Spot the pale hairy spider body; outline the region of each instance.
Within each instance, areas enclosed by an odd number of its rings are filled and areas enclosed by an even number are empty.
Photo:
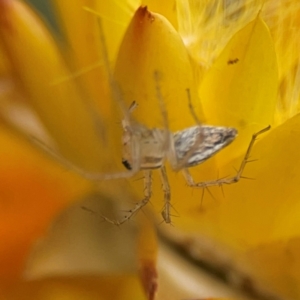
[[[138,152],[139,162],[138,160],[139,169],[144,170],[161,168],[164,164],[165,160],[168,160],[174,171],[178,171],[180,163],[194,146],[197,141],[202,139],[192,152],[183,166],[183,168],[189,168],[200,164],[231,143],[237,135],[237,131],[235,128],[204,125],[200,126],[194,126],[174,133],[170,132],[165,129],[149,129],[139,124],[139,128],[131,129],[124,128],[123,143],[123,153],[122,164],[131,171],[133,162],[132,153]]]

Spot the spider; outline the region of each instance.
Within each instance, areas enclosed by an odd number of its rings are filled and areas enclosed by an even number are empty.
[[[137,104],[134,100],[128,109],[125,108],[120,89],[113,77],[110,69],[103,31],[100,18],[98,18],[104,65],[107,72],[113,98],[122,109],[124,116],[122,121],[123,133],[122,139],[123,149],[123,153],[122,162],[127,171],[108,174],[88,173],[74,165],[58,155],[52,150],[37,139],[33,140],[54,157],[87,179],[94,180],[108,180],[122,178],[130,178],[141,170],[144,172],[144,198],[136,204],[120,221],[112,220],[102,215],[103,219],[116,225],[120,225],[131,218],[150,201],[152,193],[152,171],[156,169],[160,172],[164,194],[164,207],[162,211],[162,217],[166,223],[171,223],[171,216],[170,212],[171,206],[171,194],[170,187],[164,161],[168,160],[171,166],[174,171],[182,171],[188,186],[199,188],[206,188],[212,186],[220,186],[224,184],[230,184],[238,182],[241,178],[245,167],[249,159],[251,150],[258,136],[270,129],[269,126],[254,134],[251,139],[248,148],[239,168],[233,177],[201,182],[195,182],[188,169],[197,166],[208,159],[222,149],[229,145],[237,137],[237,132],[236,128],[206,125],[201,125],[191,104],[191,97],[187,88],[190,111],[195,121],[196,125],[173,133],[168,129],[168,122],[167,113],[164,107],[164,102],[161,94],[159,82],[160,78],[158,71],[154,71],[154,78],[156,82],[156,90],[164,122],[163,128],[148,128],[132,119],[131,114],[136,108]]]
[[[165,161],[168,160],[171,166],[174,171],[182,171],[188,186],[199,188],[204,188],[212,186],[220,186],[224,184],[230,184],[238,182],[242,176],[243,171],[248,160],[254,143],[258,136],[271,128],[269,126],[253,135],[243,160],[235,176],[211,181],[199,182],[195,182],[187,169],[198,165],[205,161],[232,142],[238,134],[236,128],[227,127],[204,125],[199,124],[173,133],[166,128],[162,129],[158,128],[154,128],[150,129],[141,124],[132,121],[122,120],[123,130],[123,153],[122,162],[128,171],[128,173],[116,173],[109,178],[124,177],[131,177],[140,170],[144,171],[144,198],[133,207],[121,221],[113,221],[103,216],[106,221],[119,225],[130,219],[135,214],[150,201],[152,190],[152,170],[158,169],[161,177],[164,194],[164,207],[162,213],[162,217],[166,223],[171,223],[170,211],[171,205],[171,196],[170,187],[165,166]],[[129,108],[129,113],[136,109],[137,105],[134,101]],[[192,109],[192,113],[197,123],[199,122]],[[160,98],[159,92],[158,88],[158,97]]]
[[[196,188],[205,188],[213,186],[221,186],[224,184],[232,184],[237,182],[242,178],[242,174],[249,159],[252,148],[258,136],[270,129],[269,126],[254,134],[251,139],[248,148],[239,168],[233,177],[200,182],[195,182],[188,169],[197,166],[205,161],[230,144],[237,137],[237,129],[230,127],[225,127],[200,124],[191,104],[190,98],[188,89],[189,108],[197,125],[189,127],[174,133],[169,130],[167,124],[167,114],[163,107],[163,102],[158,83],[157,85],[157,96],[160,102],[164,121],[164,128],[154,128],[150,129],[132,119],[130,114],[137,108],[137,104],[134,100],[126,112],[122,121],[123,133],[122,139],[123,149],[122,163],[128,171],[107,174],[91,173],[85,171],[60,156],[42,142],[36,139],[34,141],[66,166],[78,173],[84,178],[95,181],[104,180],[109,180],[121,178],[130,178],[138,172],[142,170],[144,173],[144,198],[140,201],[119,221],[110,219],[102,215],[101,217],[105,220],[116,225],[120,225],[131,218],[150,201],[152,193],[152,171],[156,169],[160,172],[164,194],[164,206],[162,212],[162,217],[166,223],[171,223],[171,191],[165,166],[165,162],[168,161],[174,171],[182,171],[188,186]],[[158,79],[156,72],[155,79]]]

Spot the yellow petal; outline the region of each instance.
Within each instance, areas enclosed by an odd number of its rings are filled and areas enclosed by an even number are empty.
[[[149,12],[145,7],[141,7],[137,11],[124,37],[117,60],[115,72],[116,80],[120,84],[123,97],[128,108],[134,99],[138,104],[137,109],[132,113],[132,117],[148,127],[164,127],[163,111],[167,111],[168,117],[167,124],[171,131],[183,129],[196,124],[189,107],[187,89],[189,89],[192,102],[200,120],[203,120],[200,101],[197,96],[196,85],[193,72],[187,52],[179,35],[162,16]],[[181,200],[193,195],[195,201],[191,200],[193,210],[196,205],[199,210],[202,190],[194,191],[186,186],[186,183],[181,175],[174,172],[169,168],[167,172],[170,183],[172,198],[172,204],[175,208],[173,214],[182,213],[178,208],[183,204],[189,205],[187,201]],[[151,201],[154,205],[157,214],[162,210],[164,199],[161,180],[157,172],[153,171],[153,195]],[[214,161],[210,159],[210,163],[196,170],[198,178],[207,179],[211,176],[217,176],[214,166]],[[130,184],[139,192],[139,197],[142,201],[144,196],[143,189],[143,183],[139,180],[130,180]],[[159,99],[156,88],[160,88],[163,99]],[[154,77],[156,70],[159,74],[158,79]],[[159,106],[161,101],[163,109]],[[142,177],[138,174],[136,178]]]
[[[270,243],[264,243],[259,246],[249,250],[242,254],[239,263],[242,264],[243,271],[247,270],[253,276],[260,286],[267,288],[281,296],[282,298],[293,299],[298,299],[300,292],[299,283],[300,269],[300,260],[299,256],[300,244],[300,238],[298,236],[287,240],[275,240]]]
[[[300,178],[299,170],[300,166],[298,157],[299,133],[300,116],[299,114],[275,129],[268,135],[258,142],[253,154],[252,158],[258,158],[258,161],[252,163],[247,166],[247,175],[256,180],[244,180],[236,186],[226,192],[226,197],[231,200],[225,203],[220,212],[221,220],[231,238],[237,241],[242,236],[247,237],[247,243],[254,245],[274,240],[283,239],[299,235],[299,191],[297,184]]]
[[[146,7],[140,7],[135,14],[127,30],[120,48],[115,69],[115,76],[118,83],[120,84],[123,97],[128,108],[134,99],[138,103],[138,107],[133,114],[136,119],[145,125],[152,127],[163,127],[164,122],[160,105],[160,100],[169,116],[168,124],[171,130],[177,130],[196,124],[189,110],[188,101],[187,89],[190,90],[191,98],[197,111],[201,112],[201,108],[197,96],[193,73],[187,52],[180,37],[168,21],[163,16],[148,11]],[[157,87],[160,86],[161,90],[162,100],[157,95]],[[159,73],[158,80],[155,79],[155,72]]]
[[[52,85],[59,77],[67,75],[67,70],[57,48],[53,39],[38,17],[22,2],[11,0],[0,3],[1,15],[0,22],[1,42],[6,52],[5,54],[12,66],[15,77],[15,82],[19,83],[25,95],[26,99],[31,106],[37,113],[58,144],[62,153],[71,160],[79,165],[91,170],[97,170],[104,164],[105,156],[105,151],[101,151],[102,147],[99,135],[95,128],[96,121],[94,115],[90,113],[91,107],[83,101],[80,91],[77,87],[74,82],[66,81],[60,84]],[[99,123],[103,130],[103,124]]]
[[[61,23],[68,41],[70,48],[66,55],[72,62],[74,70],[74,75],[78,74],[88,89],[87,91],[96,106],[99,106],[100,113],[103,114],[108,108],[105,102],[108,93],[107,72],[103,63],[101,50],[103,47],[99,31],[99,25],[97,21],[97,15],[100,16],[104,30],[105,46],[109,57],[109,61],[113,63],[116,58],[116,53],[125,30],[134,11],[132,7],[136,7],[137,5],[127,3],[123,4],[116,1],[104,2],[89,0],[80,0],[76,1],[54,1],[61,20]]]
[[[160,15],[148,11],[146,7],[140,7],[134,16],[123,39],[115,68],[115,77],[121,88],[122,97],[128,108],[134,99],[138,105],[131,117],[150,128],[167,126],[173,131],[183,129],[196,123],[189,108],[189,101],[187,89],[190,91],[191,99],[198,116],[202,121],[201,106],[197,94],[194,76],[187,51],[179,35],[165,18]],[[181,176],[177,176],[174,172],[168,170],[172,191],[172,203],[176,203],[187,191],[185,183]],[[153,188],[154,192],[150,202],[154,204],[157,213],[162,210],[164,197],[161,187],[161,181],[157,172],[153,172]],[[139,198],[143,200],[143,183],[139,180],[130,180],[130,184],[139,192]],[[164,119],[164,111],[168,116],[168,120]],[[156,94],[159,88],[161,95]],[[158,76],[155,78],[156,72]]]
[[[298,151],[300,143],[299,135],[300,121],[300,115],[298,115],[276,128],[263,138],[258,141],[253,151],[252,156],[256,161],[248,164],[244,175],[255,180],[243,179],[236,184],[224,187],[224,197],[219,197],[209,201],[209,197],[203,199],[203,210],[195,208],[195,203],[190,203],[190,199],[176,204],[176,208],[182,216],[176,220],[176,229],[181,229],[190,235],[198,232],[227,245],[231,250],[244,251],[262,244],[282,239],[286,240],[299,235],[300,231],[299,202],[299,192],[298,183],[300,179],[300,164]],[[230,163],[228,169],[232,168],[232,164],[237,166],[239,159]],[[206,209],[211,201],[214,205]],[[215,195],[215,189],[210,189],[213,195]]]
[[[270,29],[275,45],[279,68],[279,78],[280,82],[279,89],[279,100],[278,111],[276,117],[279,124],[299,112],[299,93],[297,87],[299,83],[298,79],[299,59],[299,51],[300,27],[299,18],[300,12],[299,7],[295,2],[288,0],[278,2],[270,1],[264,6],[263,17]]]
[[[140,215],[138,219],[139,219],[139,226],[140,224],[138,239],[138,248],[139,270],[141,281],[143,285],[144,289],[149,300],[154,299],[156,294],[157,288],[157,278],[158,276],[156,268],[157,252],[158,248],[157,241],[157,236],[156,236],[153,223],[144,215]]]
[[[229,149],[222,152],[219,156],[224,162],[228,156],[235,156],[244,152],[252,134],[273,123],[276,102],[277,98],[278,78],[276,57],[273,43],[268,29],[260,17],[258,17],[246,26],[233,37],[209,71],[206,75],[200,87],[200,95],[206,117],[209,123],[214,124],[236,127],[239,131],[239,136],[235,142],[235,151],[232,155]]]

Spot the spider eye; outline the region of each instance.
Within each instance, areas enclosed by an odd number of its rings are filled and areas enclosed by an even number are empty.
[[[130,164],[127,160],[123,159],[122,158],[122,163],[125,167],[126,169],[131,170],[132,169]]]

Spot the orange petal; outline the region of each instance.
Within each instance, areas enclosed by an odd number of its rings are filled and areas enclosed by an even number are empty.
[[[42,235],[55,215],[64,208],[72,201],[83,194],[87,189],[89,185],[70,173],[62,172],[61,168],[54,167],[52,163],[48,161],[39,153],[33,150],[25,143],[15,138],[12,134],[1,129],[1,146],[0,181],[1,201],[2,205],[0,221],[0,232],[1,244],[0,248],[1,272],[0,277],[8,279],[15,277],[19,274],[24,266],[24,262],[31,246],[34,241]]]
[[[22,299],[27,300],[31,299],[42,300],[62,300],[66,299],[79,300],[130,300],[146,300],[147,298],[144,294],[137,277],[128,275],[129,276],[91,276],[65,277],[61,277],[32,281],[24,281],[16,284],[12,290],[1,294],[4,298],[9,300],[18,299]]]

